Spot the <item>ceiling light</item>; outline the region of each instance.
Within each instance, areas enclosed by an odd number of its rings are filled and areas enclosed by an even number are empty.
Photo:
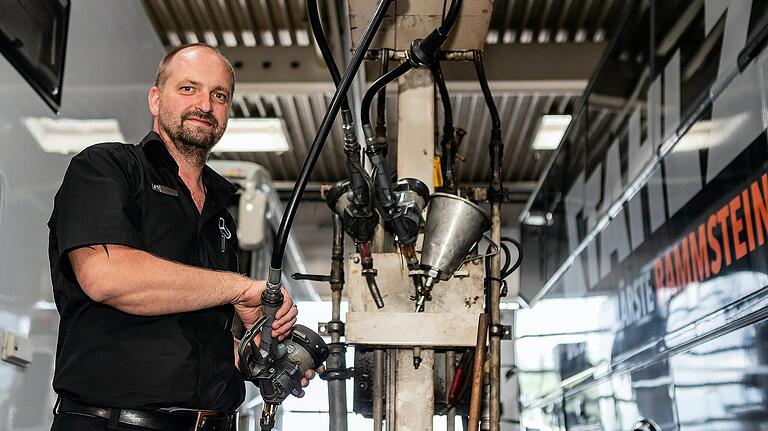
[[[523,219],[522,223],[526,225],[533,226],[548,226],[552,225],[552,221],[553,217],[552,213],[540,214],[530,213]]]
[[[230,119],[225,133],[213,149],[213,152],[273,152],[280,154],[289,150],[289,144],[288,135],[283,120],[278,118],[248,118],[244,119]]]
[[[552,150],[557,149],[571,120],[571,115],[543,115],[539,124],[532,146],[533,150]]]
[[[102,142],[125,142],[125,138],[120,129],[118,121],[114,119],[90,119],[86,120],[72,119],[58,119],[39,117],[28,117],[23,119],[24,124],[45,152],[63,154],[77,153],[94,144]]]

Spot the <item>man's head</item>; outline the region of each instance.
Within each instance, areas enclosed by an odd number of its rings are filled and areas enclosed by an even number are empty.
[[[178,151],[200,164],[204,163],[211,149],[221,137],[226,129],[234,86],[234,71],[229,61],[214,48],[204,44],[192,44],[179,47],[169,52],[163,59],[158,68],[154,85],[149,91],[149,106],[154,119],[154,130],[164,137],[169,139]]]

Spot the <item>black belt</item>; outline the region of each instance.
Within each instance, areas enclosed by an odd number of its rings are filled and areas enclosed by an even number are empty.
[[[171,431],[230,431],[234,429],[236,414],[211,411],[171,411],[122,409],[117,409],[85,405],[60,397],[55,410],[56,414],[74,414],[105,419],[110,423],[119,424],[124,424],[156,430]]]

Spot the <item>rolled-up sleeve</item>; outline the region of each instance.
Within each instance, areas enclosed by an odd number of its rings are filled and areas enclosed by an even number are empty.
[[[49,226],[57,238],[59,257],[68,268],[68,259],[63,259],[69,251],[82,247],[98,244],[118,244],[140,249],[144,248],[141,223],[141,210],[137,200],[140,178],[139,164],[123,144],[99,144],[88,148],[73,158],[54,201],[54,211]]]

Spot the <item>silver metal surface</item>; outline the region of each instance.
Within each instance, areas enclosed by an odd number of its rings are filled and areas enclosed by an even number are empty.
[[[463,198],[453,195],[442,193],[434,193],[431,198],[428,209],[421,260],[422,267],[431,270],[439,271],[434,275],[441,280],[448,280],[458,268],[473,246],[491,226],[489,217],[481,207]]]

